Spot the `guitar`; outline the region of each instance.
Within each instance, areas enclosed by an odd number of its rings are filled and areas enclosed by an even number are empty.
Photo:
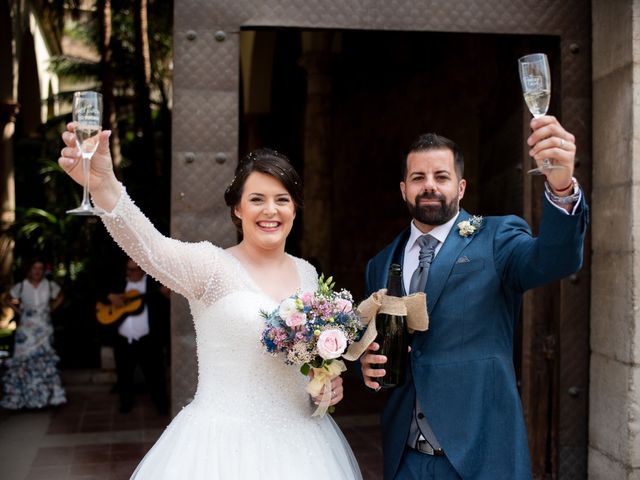
[[[124,320],[127,316],[141,313],[144,308],[144,294],[142,294],[136,290],[129,290],[123,294],[124,306],[118,307],[108,303],[96,302],[96,320],[103,325],[109,325]]]

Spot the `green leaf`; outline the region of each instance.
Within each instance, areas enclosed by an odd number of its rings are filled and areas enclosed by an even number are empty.
[[[308,376],[311,370],[311,367],[309,363],[304,363],[300,368],[300,371],[303,375]]]

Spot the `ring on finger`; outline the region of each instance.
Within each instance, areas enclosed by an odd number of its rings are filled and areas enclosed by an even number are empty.
[[[562,139],[560,141],[560,148],[563,149],[564,149],[565,141],[566,140]]]

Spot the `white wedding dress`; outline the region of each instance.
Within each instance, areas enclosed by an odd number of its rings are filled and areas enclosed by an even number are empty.
[[[299,372],[298,367],[284,364],[283,359],[264,353],[260,338],[264,323],[259,310],[272,311],[279,303],[263,292],[235,257],[208,242],[188,243],[168,238],[160,234],[133,203],[124,189],[114,211],[102,217],[111,235],[126,252],[153,277],[188,299],[196,330],[198,365],[198,384],[195,398],[173,420],[133,473],[132,478],[145,480],[248,479],[362,479],[357,462],[343,435],[330,416],[311,417],[314,407],[305,388],[308,379]],[[316,290],[318,273],[305,261],[291,256],[296,265],[302,290]]]

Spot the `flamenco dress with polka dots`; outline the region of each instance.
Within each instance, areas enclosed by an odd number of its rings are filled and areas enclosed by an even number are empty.
[[[360,471],[348,443],[330,416],[311,417],[314,407],[305,389],[308,379],[301,374],[296,366],[286,365],[282,359],[265,354],[259,339],[265,323],[258,313],[273,310],[280,303],[268,295],[251,278],[240,262],[228,252],[207,242],[187,243],[166,237],[159,233],[135,205],[124,189],[112,212],[102,217],[105,226],[116,241],[145,271],[170,288],[188,299],[195,327],[198,364],[198,384],[194,399],[179,412],[133,473],[134,479],[306,479],[362,479]],[[291,257],[297,268],[301,289],[312,291],[317,287],[317,271],[303,259]]]
[[[52,324],[50,310],[50,301],[60,293],[60,287],[54,282],[44,278],[38,285],[33,285],[26,279],[12,287],[9,294],[21,302],[21,310],[19,323],[15,337],[15,347],[13,357],[6,361],[3,367],[3,373],[0,383],[2,387],[2,397],[0,401],[0,407],[13,410],[26,409],[36,409],[60,405],[66,403],[66,395],[57,365],[60,360],[53,346],[54,329]]]

